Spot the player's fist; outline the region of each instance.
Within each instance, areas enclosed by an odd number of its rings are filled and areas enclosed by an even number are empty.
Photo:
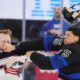
[[[15,50],[15,46],[10,44],[6,43],[3,48],[4,51],[6,52],[10,52],[14,50]]]

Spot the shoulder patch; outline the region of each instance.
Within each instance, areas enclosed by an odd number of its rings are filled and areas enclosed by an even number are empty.
[[[57,38],[53,40],[53,44],[56,45],[62,45],[63,39],[61,39]]]
[[[71,53],[71,50],[65,49],[62,54],[63,57],[69,57]]]

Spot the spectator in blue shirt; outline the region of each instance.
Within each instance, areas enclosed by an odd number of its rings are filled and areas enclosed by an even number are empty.
[[[67,29],[69,28],[70,24],[68,23],[63,19],[62,20],[62,25],[64,26],[61,26],[61,11],[60,6],[56,6],[55,8],[54,6],[54,16],[52,20],[45,23],[42,27],[39,34],[40,37],[44,36],[46,34],[54,35],[57,34],[64,34]]]

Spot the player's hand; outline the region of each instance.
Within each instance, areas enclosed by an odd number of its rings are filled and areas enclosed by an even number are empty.
[[[15,46],[10,44],[6,43],[3,48],[4,51],[6,52],[10,52],[14,50],[15,50]]]
[[[60,31],[52,29],[48,31],[50,34],[57,34],[55,35],[61,34]]]

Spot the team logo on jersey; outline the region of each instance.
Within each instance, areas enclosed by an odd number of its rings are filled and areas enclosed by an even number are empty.
[[[63,57],[69,57],[71,53],[71,51],[67,49],[65,49],[62,54]]]
[[[57,38],[55,40],[54,38],[53,44],[56,45],[61,45],[63,41],[63,39]]]

